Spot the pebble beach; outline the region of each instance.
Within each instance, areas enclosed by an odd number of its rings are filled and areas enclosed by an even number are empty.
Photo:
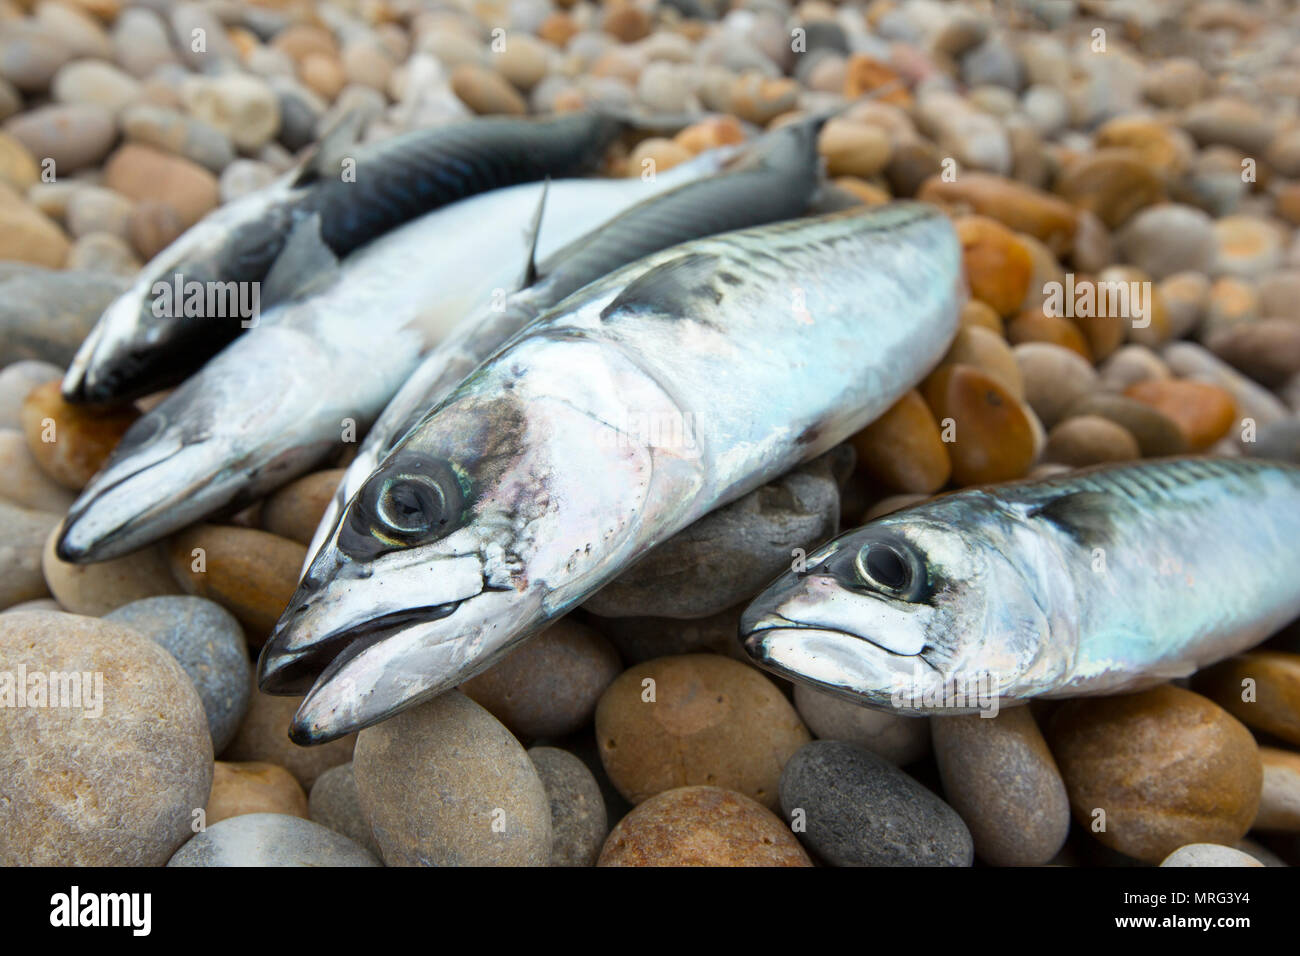
[[[874,709],[758,669],[736,640],[742,612],[773,579],[837,534],[954,490],[1174,455],[1300,463],[1300,12],[1284,2],[825,0],[0,0],[0,866],[621,866],[1280,867],[1300,865],[1300,632],[1293,623],[1252,649],[1139,693],[1033,701],[986,714],[914,716]],[[166,397],[162,393],[106,407],[68,403],[59,383],[100,316],[151,259],[211,213],[274,184],[344,121],[358,125],[361,145],[480,116],[538,117],[604,108],[642,117],[682,117],[623,134],[599,159],[602,178],[650,177],[822,112],[820,210],[924,202],[948,215],[960,244],[964,296],[956,338],[924,379],[852,438],[706,515],[459,687],[336,740],[300,747],[288,734],[302,697],[264,694],[255,679],[258,656],[296,592],[316,531],[365,429],[319,466],[247,506],[209,517],[123,557],[75,565],[55,553],[65,515],[131,426]],[[84,676],[82,708],[51,706],[54,674]],[[1295,579],[1298,568],[1262,565],[1257,573]]]

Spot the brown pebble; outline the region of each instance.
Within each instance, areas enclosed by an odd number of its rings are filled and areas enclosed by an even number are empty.
[[[1001,335],[984,328],[972,328],[962,326],[958,331],[940,365],[961,364],[969,365],[980,369],[1000,384],[1010,393],[1020,400],[1024,397],[1024,388],[1021,373],[1012,349]]]
[[[28,447],[41,470],[60,485],[73,490],[81,490],[97,472],[130,426],[140,415],[132,406],[101,411],[65,402],[60,393],[61,383],[56,380],[37,386],[28,394],[22,405],[21,418]]]
[[[991,306],[977,299],[971,299],[963,304],[960,316],[960,323],[964,326],[976,326],[985,328],[1000,335],[1004,335],[1004,325],[1000,316]]]
[[[1160,172],[1149,165],[1140,151],[1127,148],[1109,148],[1082,155],[1064,167],[1055,184],[1056,191],[1076,207],[1094,213],[1109,229],[1116,229],[1140,209],[1160,201],[1164,196],[1164,182]]]
[[[262,503],[259,517],[263,530],[309,546],[344,473],[345,469],[329,469],[307,475],[278,490]]]
[[[1300,753],[1271,747],[1260,747],[1260,755],[1263,767],[1263,783],[1260,808],[1252,827],[1255,830],[1300,833]]]
[[[1046,461],[1061,463],[1076,467],[1138,459],[1141,455],[1137,440],[1120,425],[1101,416],[1086,415],[1066,419],[1055,426],[1049,433],[1044,457]]]
[[[1046,343],[1069,349],[1091,363],[1093,357],[1087,341],[1079,327],[1067,318],[1046,314],[1038,306],[1019,314],[1006,325],[1007,340],[1014,345],[1032,342]]]
[[[952,439],[948,444],[954,483],[961,486],[1017,479],[1024,476],[1034,462],[1037,440],[1033,425],[1024,406],[996,381],[978,369],[963,365],[951,365],[940,369],[923,383],[923,394],[940,426],[944,438],[950,422]]]
[[[305,791],[309,792],[318,777],[327,770],[351,761],[357,734],[350,734],[326,743],[303,748],[289,738],[288,732],[294,714],[303,698],[263,694],[254,683],[248,711],[235,737],[219,756],[225,761],[268,763],[285,768],[294,776]]]
[[[453,91],[464,104],[479,115],[496,115],[500,114],[521,116],[527,114],[527,105],[521,94],[501,75],[483,66],[464,62],[453,69],[450,80]]]
[[[916,198],[952,209],[957,209],[996,219],[1013,231],[1029,234],[1043,243],[1056,255],[1064,255],[1071,250],[1079,216],[1074,208],[1059,198],[1009,179],[986,173],[967,170],[954,182],[945,182],[941,176],[931,176],[922,186]]]
[[[900,492],[930,494],[945,485],[951,472],[951,462],[934,417],[918,390],[912,389],[878,419],[853,437],[851,441],[857,453],[858,466],[887,487]]]
[[[905,107],[911,104],[912,98],[897,71],[876,58],[863,54],[855,54],[849,59],[845,72],[844,95],[846,99],[853,100],[889,86],[889,91],[880,93],[876,101]]]
[[[1025,296],[1033,270],[1033,262],[1029,252],[1013,233],[996,220],[981,216],[967,216],[956,220],[957,234],[962,244],[965,273],[973,296],[989,305],[1002,316],[1009,316],[1018,309]]]
[[[1231,395],[1219,386],[1201,382],[1180,380],[1139,382],[1125,389],[1124,395],[1157,409],[1178,425],[1192,451],[1202,451],[1212,446],[1230,431],[1236,419],[1236,405]]]
[[[1257,650],[1231,658],[1197,675],[1194,684],[1198,691],[1207,695],[1247,725],[1274,735],[1293,744],[1300,744],[1300,654],[1277,651]]]
[[[617,824],[606,840],[596,865],[603,866],[807,867],[814,865],[796,838],[774,813],[743,794],[711,786],[686,786],[662,792],[636,807]]]
[[[1240,324],[1211,336],[1206,343],[1215,354],[1248,376],[1271,388],[1278,388],[1300,370],[1300,322],[1287,318],[1264,318],[1256,321]]]
[[[221,820],[240,815],[255,813],[280,813],[309,819],[307,797],[302,787],[290,772],[283,767],[263,762],[250,762],[242,763],[217,761],[214,765],[212,790],[208,800],[205,816],[205,825],[211,825]]]
[[[185,226],[191,226],[220,203],[217,179],[210,171],[184,158],[136,143],[126,143],[110,155],[104,167],[104,185],[130,199],[138,201],[153,200],[164,202],[176,211]]]

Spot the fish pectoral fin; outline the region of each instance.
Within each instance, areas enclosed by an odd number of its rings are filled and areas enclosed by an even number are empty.
[[[321,238],[321,218],[319,213],[314,213],[297,223],[262,283],[261,303],[263,307],[299,297],[332,281],[338,271],[339,259]]]
[[[620,312],[639,311],[656,311],[674,315],[695,314],[697,306],[705,302],[711,307],[720,301],[721,294],[715,287],[713,282],[720,263],[720,256],[706,253],[687,253],[651,269],[630,283],[601,313],[601,319],[605,320]]]
[[[528,250],[523,272],[519,281],[517,288],[522,289],[530,287],[537,281],[538,275],[536,255],[544,211],[551,181],[548,175],[543,184],[541,195],[527,234],[527,240]]]
[[[359,142],[364,115],[360,109],[353,109],[344,113],[325,133],[317,144],[310,149],[303,159],[298,173],[290,185],[296,187],[308,185],[324,177],[339,174],[341,161]]]
[[[1043,504],[1033,508],[1028,513],[1028,518],[1050,522],[1081,546],[1101,545],[1112,531],[1114,502],[1105,493],[1094,491],[1080,491],[1058,496]]]

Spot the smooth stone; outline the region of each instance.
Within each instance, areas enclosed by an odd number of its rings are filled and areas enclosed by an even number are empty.
[[[279,130],[281,121],[279,100],[269,83],[257,77],[234,73],[208,78],[191,78],[181,88],[182,99],[191,116],[230,138],[236,148],[246,152],[253,152],[272,141]]]
[[[1242,450],[1247,456],[1273,460],[1285,461],[1295,464],[1300,464],[1300,419],[1289,417],[1282,420],[1261,426],[1257,431],[1253,442],[1242,442]]]
[[[520,739],[566,736],[589,724],[600,696],[622,669],[617,651],[600,633],[577,621],[562,617],[537,635],[524,642],[492,666],[460,685],[460,691],[490,712]]]
[[[791,110],[797,106],[800,87],[794,80],[786,78],[768,78],[753,72],[748,72],[736,78],[728,93],[729,111],[742,120],[765,126],[778,116]]]
[[[176,211],[185,226],[192,225],[217,206],[219,199],[217,180],[213,173],[188,159],[137,143],[127,143],[117,149],[104,166],[104,185],[137,202],[149,200],[165,203]]]
[[[1061,414],[1062,418],[1084,415],[1096,415],[1110,420],[1124,427],[1137,441],[1143,457],[1163,457],[1187,453],[1189,446],[1184,433],[1175,421],[1152,406],[1118,394],[1102,392],[1081,395],[1065,407]]]
[[[1122,347],[1105,360],[1098,369],[1098,387],[1119,393],[1129,386],[1140,382],[1168,380],[1174,376],[1169,367],[1159,354],[1144,345],[1130,344]]]
[[[199,524],[180,532],[166,546],[171,569],[178,584],[187,592],[213,601],[232,613],[244,627],[250,647],[258,648],[264,643],[296,589],[300,572],[307,556],[305,547],[297,542],[255,529],[221,525]]]
[[[1140,448],[1135,438],[1119,424],[1096,415],[1082,415],[1063,420],[1050,430],[1043,460],[1079,467],[1133,460],[1141,457]]]
[[[1269,425],[1292,417],[1289,409],[1275,394],[1239,372],[1204,347],[1192,342],[1174,342],[1163,348],[1162,354],[1170,369],[1179,377],[1214,384],[1229,393],[1235,402],[1238,414],[1252,419],[1257,426]]]
[[[521,116],[527,114],[527,103],[519,92],[502,76],[485,67],[470,63],[463,63],[453,69],[450,76],[451,88],[462,102],[478,115],[514,115]]]
[[[986,329],[1000,336],[1003,336],[1004,324],[1002,319],[992,307],[976,299],[968,299],[962,306],[959,322],[963,326],[975,326]]]
[[[327,743],[306,747],[299,746],[289,738],[289,728],[293,717],[301,703],[301,698],[263,694],[251,681],[248,710],[232,741],[218,756],[230,762],[265,762],[284,767],[292,773],[306,791],[310,791],[320,776],[329,769],[350,762],[357,734],[350,734]]]
[[[311,788],[308,801],[309,819],[353,840],[363,846],[378,858],[382,857],[381,850],[375,841],[369,824],[362,811],[352,763],[349,761],[322,772]]]
[[[70,246],[67,238],[58,224],[37,209],[21,201],[8,186],[0,183],[0,262],[10,261],[53,269],[62,267],[66,262]]]
[[[601,849],[598,867],[670,867],[681,866],[730,867],[743,866],[774,867],[808,867],[814,865],[797,839],[773,812],[740,793],[712,786],[688,786],[665,791],[637,806],[616,825]]]
[[[1196,144],[1186,133],[1167,122],[1152,120],[1142,115],[1126,115],[1110,119],[1094,133],[1094,141],[1098,148],[1131,148],[1144,158],[1149,165],[1168,179],[1175,179],[1189,171],[1196,154]]]
[[[783,763],[811,737],[789,702],[770,680],[752,667],[714,654],[692,654],[655,659],[628,669],[612,683],[601,698],[596,711],[596,734],[601,760],[612,783],[627,800],[636,805],[663,791],[687,785],[715,785],[740,792],[770,808],[777,806],[777,787]],[[653,689],[653,701],[646,697]]]
[[[116,138],[117,132],[112,113],[101,106],[90,104],[57,104],[44,106],[14,116],[5,123],[5,132],[19,141],[40,164],[47,159],[53,161],[55,175],[62,176],[98,164],[108,153]]]
[[[843,120],[832,120],[823,127],[818,139],[818,151],[826,163],[827,174],[831,176],[853,176],[861,178],[869,178],[883,171],[891,158],[892,147],[889,135],[883,130],[875,127]]]
[[[235,159],[221,171],[218,187],[222,203],[228,203],[270,186],[279,175],[278,170],[261,160]]]
[[[1076,207],[1092,212],[1110,229],[1117,229],[1141,209],[1159,202],[1165,195],[1164,181],[1158,170],[1153,169],[1140,151],[1130,148],[1107,148],[1077,157],[1064,167],[1055,182],[1055,191]]]
[[[1013,314],[1024,300],[1033,272],[1033,261],[1029,252],[1012,232],[996,220],[982,216],[965,216],[956,220],[957,235],[962,244],[964,269],[973,297],[987,303],[1003,317]]]
[[[1166,278],[1159,283],[1156,290],[1165,303],[1170,325],[1170,337],[1174,339],[1182,338],[1194,332],[1203,320],[1209,299],[1211,284],[1207,276],[1198,272],[1181,272]]]
[[[172,4],[166,10],[173,34],[176,39],[176,47],[183,61],[196,71],[215,71],[225,69],[227,64],[238,59],[238,52],[213,8],[196,0]],[[204,42],[201,48],[196,49],[195,39],[201,36]]]
[[[835,471],[844,454],[837,449],[803,465],[704,517],[664,542],[584,603],[586,611],[606,617],[648,616],[693,618],[716,614],[749,598],[790,564],[795,548],[809,549],[835,533],[839,522],[839,494]]]
[[[109,233],[90,233],[76,240],[69,249],[65,262],[65,268],[104,273],[130,279],[135,277],[142,265],[130,246],[124,239]]]
[[[1285,318],[1263,318],[1220,331],[1207,339],[1206,344],[1216,355],[1249,377],[1266,386],[1274,388],[1281,386],[1300,370],[1300,322]]]
[[[549,866],[552,844],[550,801],[538,772],[522,746],[491,714],[455,690],[359,732],[354,761],[354,770],[362,808],[388,866],[464,865],[493,866]]]
[[[1026,406],[991,377],[971,366],[953,365],[940,368],[922,384],[922,394],[942,429],[952,425],[954,438],[949,444],[953,484],[963,486],[1021,478],[1034,463],[1038,445],[1035,425]]]
[[[35,93],[44,91],[59,68],[74,55],[74,51],[50,26],[29,20],[5,23],[5,29],[0,34],[0,77],[26,92]]]
[[[39,181],[40,170],[35,159],[21,142],[6,133],[0,132],[0,184],[6,185],[17,192],[25,192]]]
[[[652,137],[639,142],[629,155],[627,161],[627,175],[639,177],[669,170],[687,161],[691,153],[674,141],[663,137]]]
[[[786,818],[799,833],[798,824],[803,824],[802,841],[819,858],[831,866],[970,866],[973,859],[972,836],[956,812],[922,785],[878,755],[848,742],[820,740],[808,744],[789,760],[780,780],[780,802]]]
[[[827,691],[797,682],[794,686],[794,702],[798,713],[814,736],[819,739],[844,741],[864,748],[899,766],[910,764],[927,756],[931,746],[930,720],[866,707]]]
[[[142,92],[141,84],[132,76],[111,64],[96,60],[75,60],[63,66],[53,78],[51,89],[54,100],[64,103],[90,104],[102,107],[115,114],[140,99]]]
[[[344,469],[330,469],[312,473],[296,480],[275,492],[264,501],[260,513],[262,528],[271,533],[309,546],[344,473]]]
[[[962,173],[955,181],[947,182],[938,174],[925,180],[916,196],[919,200],[934,203],[954,211],[969,212],[997,220],[1014,232],[1027,234],[1037,239],[1056,255],[1063,255],[1072,248],[1078,226],[1078,213],[1069,204],[1050,194],[1004,177],[973,171]]]
[[[21,415],[29,450],[43,471],[62,486],[75,491],[82,489],[98,471],[130,425],[140,416],[131,408],[102,411],[69,404],[62,399],[59,382],[51,381],[37,387],[30,392],[24,402]]]
[[[160,546],[150,546],[118,558],[81,565],[61,561],[54,552],[62,528],[57,526],[47,539],[42,559],[42,569],[50,593],[70,612],[94,617],[102,616],[122,606],[141,599],[176,594],[178,589],[169,571]]]
[[[1130,386],[1124,391],[1124,395],[1156,409],[1178,425],[1192,451],[1201,451],[1210,447],[1226,435],[1236,420],[1236,406],[1230,394],[1220,387],[1207,383],[1182,380],[1160,382],[1144,382]]]
[[[980,714],[965,716],[935,716],[930,722],[935,754],[946,798],[969,828],[977,857],[993,866],[1038,866],[1050,861],[1064,844],[1070,828],[1070,810],[1066,790],[1055,761],[1028,707],[1009,707],[990,718]]]
[[[347,81],[368,86],[381,91],[388,87],[395,66],[394,61],[380,41],[366,38],[361,38],[347,43],[341,53],[340,63]],[[511,39],[508,49],[517,45],[520,37],[516,36]],[[542,76],[545,72],[545,62],[542,66]]]
[[[75,497],[73,493],[56,483],[40,468],[28,447],[25,436],[18,430],[0,428],[0,499],[24,508],[61,515],[69,509]]]
[[[328,102],[333,102],[348,82],[348,77],[341,63],[335,55],[309,54],[299,64],[298,74],[304,85]]]
[[[1251,829],[1295,833],[1300,831],[1300,754],[1272,747],[1260,747],[1260,753],[1264,776],[1259,810]]]
[[[1295,320],[1300,319],[1300,269],[1291,269],[1279,270],[1264,277],[1258,282],[1257,291],[1261,314],[1270,317],[1277,317]]]
[[[1091,365],[1093,357],[1088,341],[1079,324],[1061,316],[1048,314],[1040,306],[1027,309],[1006,324],[1006,340],[1014,346],[1030,343],[1043,343],[1063,347],[1077,354]]]
[[[609,830],[605,804],[598,781],[580,758],[566,750],[547,746],[532,747],[528,752],[546,791],[550,804],[553,841],[550,862],[552,867],[589,867],[595,865]]]
[[[1206,305],[1206,313],[1198,337],[1203,341],[1214,334],[1241,324],[1257,320],[1260,316],[1260,300],[1253,283],[1233,277],[1221,277],[1211,285]]]
[[[1275,122],[1257,106],[1235,97],[1216,97],[1192,105],[1182,116],[1181,125],[1201,146],[1216,145],[1232,146],[1250,155],[1263,158],[1275,134]]]
[[[1214,225],[1216,248],[1211,270],[1213,274],[1255,279],[1274,271],[1282,265],[1286,233],[1272,222],[1251,216],[1240,215],[1220,218]]]
[[[202,121],[186,116],[179,111],[145,104],[126,108],[120,119],[124,136],[129,141],[156,148],[192,161],[215,173],[219,173],[235,159],[235,153],[230,141],[222,132]]]
[[[1208,696],[1239,720],[1253,728],[1264,731],[1293,744],[1300,744],[1300,654],[1267,650],[1259,650],[1236,656],[1197,674],[1194,680],[1194,688]]]
[[[107,33],[99,20],[80,9],[78,5],[43,0],[34,5],[34,23],[48,29],[76,56],[109,59],[112,55],[112,47]]]
[[[658,113],[671,113],[685,111],[692,100],[696,80],[693,68],[662,61],[647,64],[637,76],[629,77],[636,82],[637,97],[648,109]]]
[[[135,77],[144,78],[155,72],[158,67],[177,63],[177,59],[172,47],[167,27],[156,11],[143,7],[130,7],[122,12],[115,22],[112,37],[115,60]]]
[[[180,236],[186,227],[179,211],[165,201],[153,200],[143,200],[135,204],[129,226],[129,234],[132,244],[144,259],[150,259]]]
[[[1180,204],[1163,204],[1145,209],[1133,217],[1116,236],[1117,247],[1123,260],[1140,268],[1158,281],[1184,271],[1208,273],[1214,264],[1217,245],[1214,229],[1214,220],[1202,210]]]
[[[617,649],[622,660],[629,665],[642,663],[658,657],[699,652],[715,653],[742,661],[749,660],[737,638],[741,613],[748,601],[708,617],[689,619],[654,617],[589,618],[589,622],[603,633]]]
[[[70,234],[76,239],[95,233],[108,233],[125,239],[129,234],[129,224],[133,203],[124,197],[110,190],[95,186],[84,186],[74,190],[68,198],[65,209],[65,223]]]
[[[288,815],[308,819],[307,796],[293,775],[285,769],[272,764],[260,762],[240,763],[217,761],[214,766],[213,783],[205,814],[206,825],[211,826],[223,820],[243,815],[260,813]]]
[[[166,864],[171,867],[376,867],[382,865],[368,850],[346,837],[301,817],[275,813],[251,813],[229,818],[214,824],[188,841]]]
[[[913,388],[879,418],[854,436],[851,441],[856,452],[858,467],[886,487],[898,492],[930,494],[943,487],[951,474],[951,462],[935,418],[919,392]],[[965,331],[985,332],[979,327]]]
[[[1159,865],[1163,867],[1261,867],[1265,865],[1250,855],[1232,847],[1209,843],[1193,843],[1179,848],[1166,857]]]
[[[42,556],[46,540],[60,521],[59,515],[30,510],[0,501],[0,525],[3,529],[3,537],[0,541],[0,609],[7,609],[19,603],[46,597],[50,594],[42,570]]]
[[[213,753],[201,705],[185,673],[168,653],[124,626],[70,614],[39,612],[0,615],[0,656],[8,670],[24,668],[30,673],[94,674],[91,706],[0,706],[0,774],[5,796],[0,802],[0,866],[160,866],[190,836],[193,812],[206,804],[212,780]],[[103,710],[95,718],[96,699]]]
[[[1263,774],[1257,747],[1247,728],[1206,697],[1166,684],[1148,691],[1105,698],[1083,698],[1064,701],[1052,714],[1046,735],[1067,787],[1074,819],[1105,846],[1148,863],[1158,863],[1180,846],[1198,842],[1234,843],[1245,835],[1257,812]]]
[[[174,656],[196,687],[206,715],[215,753],[220,754],[234,737],[249,708],[252,673],[242,628],[231,614],[215,603],[191,596],[163,596],[134,601],[105,614],[104,620],[117,622],[129,627],[161,646]]]

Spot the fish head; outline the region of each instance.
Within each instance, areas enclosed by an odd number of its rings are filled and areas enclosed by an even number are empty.
[[[465,681],[567,609],[631,529],[650,468],[644,452],[592,444],[592,419],[568,404],[539,397],[523,399],[507,392],[488,396],[454,396],[433,413],[433,428],[419,427],[399,443],[348,504],[305,575],[263,651],[259,664],[259,685],[269,693],[307,694],[291,726],[291,737],[303,744],[323,742],[376,722]],[[582,455],[589,467],[572,468],[571,455]]]
[[[984,534],[969,521],[956,525],[941,507],[908,509],[841,536],[807,557],[802,570],[786,572],[747,608],[741,620],[741,641],[754,662],[787,678],[812,684],[864,705],[916,714],[944,707],[957,714],[985,708],[975,701],[1007,696],[1018,697],[1028,677],[1036,670],[1050,622],[1036,601],[1019,559],[1008,557],[996,528]]]

